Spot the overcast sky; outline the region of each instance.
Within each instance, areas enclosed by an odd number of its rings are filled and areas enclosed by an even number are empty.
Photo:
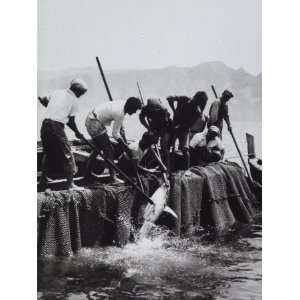
[[[38,70],[59,70],[74,67],[83,67],[95,65],[95,56],[98,55],[105,69],[126,69],[159,68],[173,65],[180,66],[191,66],[208,61],[221,61],[234,68],[242,67],[250,73],[256,74],[261,71],[261,0],[255,0],[88,0],[39,0],[38,19]]]

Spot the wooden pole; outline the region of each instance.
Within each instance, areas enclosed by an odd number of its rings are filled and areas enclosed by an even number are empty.
[[[249,172],[244,159],[242,155],[236,140],[234,135],[231,129],[229,129],[229,131],[231,135],[235,145],[240,157],[243,164],[246,172],[251,182],[253,182],[252,178]]]
[[[229,125],[226,120],[225,120],[228,127],[228,130],[232,138],[236,148],[238,152],[243,165],[248,177],[251,182],[252,184],[253,182],[252,178],[249,172],[243,157],[236,140],[234,135],[233,132],[228,125]],[[213,85],[211,85],[211,87],[216,98],[218,98],[216,91]]]
[[[102,68],[101,64],[98,57],[96,57],[97,64],[102,78],[108,95],[110,101],[113,101],[108,85],[106,80],[105,75]]]
[[[146,105],[144,103],[144,102],[140,87],[138,82],[137,81],[137,85],[140,96],[142,102],[142,106]]]
[[[247,133],[246,134],[247,146],[248,154],[248,158],[251,159],[256,157],[255,149],[254,138],[251,134]]]
[[[110,90],[108,86],[104,72],[99,59],[100,58],[96,57],[97,64],[102,78],[108,95],[110,101],[113,101],[112,94],[111,96]],[[120,133],[125,143],[127,143],[127,141],[124,128],[123,125],[122,125],[120,129]]]
[[[215,96],[216,99],[218,99],[218,98],[214,85],[211,85],[211,87]]]

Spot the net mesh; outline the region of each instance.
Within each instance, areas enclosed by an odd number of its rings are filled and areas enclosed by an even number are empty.
[[[177,221],[174,227],[174,231],[179,235],[192,235],[192,229],[196,226],[200,226],[213,229],[219,235],[225,234],[236,222],[247,223],[252,222],[255,212],[252,206],[256,199],[249,186],[246,178],[242,170],[237,164],[231,163],[214,163],[204,167],[193,167],[186,171],[182,171],[175,174],[171,180],[171,188],[169,201],[170,205],[178,215]]]
[[[57,191],[38,193],[37,201],[38,217],[38,256],[44,256],[51,255],[62,256],[71,255],[82,247],[86,247],[111,245],[124,246],[128,241],[130,237],[133,225],[137,226],[141,224],[145,203],[132,187],[121,185],[99,185],[92,188],[81,191]],[[151,195],[156,189],[160,185],[160,181],[154,176],[149,176],[142,179],[146,194]]]
[[[131,187],[124,185],[98,185],[82,191],[58,191],[38,193],[37,205],[38,213],[38,256],[55,255],[71,255],[82,247],[86,247],[111,245],[124,246],[130,239],[132,230],[141,226],[143,222],[143,214],[146,204],[145,199]],[[176,213],[178,217],[173,230],[180,235],[192,235],[194,226],[211,227],[219,234],[225,233],[237,222],[248,223],[253,220],[254,214],[253,204],[255,200],[242,169],[237,165],[230,163],[215,163],[205,167],[193,167],[187,171],[178,172],[172,176],[168,204]],[[162,184],[162,180],[153,175],[141,178],[145,193],[149,196]]]

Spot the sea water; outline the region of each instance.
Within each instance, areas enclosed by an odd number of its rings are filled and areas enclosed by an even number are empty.
[[[131,243],[122,248],[111,247],[101,248],[84,248],[78,254],[68,258],[44,258],[38,262],[38,299],[231,299],[248,300],[261,299],[261,224],[258,220],[255,224],[249,225],[238,229],[222,240],[209,241],[196,236],[188,239],[180,239],[176,237],[170,237],[169,233],[158,229],[151,238],[141,240],[136,243]]]

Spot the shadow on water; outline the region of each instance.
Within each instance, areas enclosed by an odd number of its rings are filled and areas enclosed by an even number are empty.
[[[159,230],[149,239],[145,239],[138,242],[129,244],[122,249],[113,247],[101,248],[84,248],[77,255],[67,258],[58,258],[50,257],[39,260],[38,265],[38,299],[160,299],[261,299],[261,226],[259,222],[250,226],[235,228],[232,233],[221,239],[213,241],[205,237],[194,236],[188,239],[179,239]]]

